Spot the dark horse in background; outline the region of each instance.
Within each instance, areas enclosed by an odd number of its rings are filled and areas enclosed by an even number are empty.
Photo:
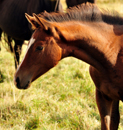
[[[29,40],[32,34],[32,31],[28,22],[26,18],[25,17],[25,13],[32,15],[32,13],[39,13],[44,11],[45,10],[48,12],[58,11],[62,11],[62,6],[60,2],[60,0],[0,0],[0,38],[3,31],[4,32],[8,35],[8,42],[11,43],[13,38],[14,42],[15,40],[15,44],[13,50],[13,51],[15,55],[15,65],[16,69],[18,64],[19,64],[19,59],[21,51],[22,44],[24,43],[24,40]]]
[[[76,5],[89,2],[90,3],[96,3],[96,0],[66,0],[66,3],[68,7],[72,7]]]

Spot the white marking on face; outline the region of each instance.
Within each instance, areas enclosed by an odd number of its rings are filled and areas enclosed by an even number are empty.
[[[35,41],[36,40],[32,37],[29,42],[29,44],[26,51],[25,55],[23,59],[19,65],[16,72],[18,71],[20,67],[23,62],[28,51],[31,46]]]
[[[35,42],[35,39],[32,37],[29,42],[28,48],[27,51],[29,49],[31,45]]]

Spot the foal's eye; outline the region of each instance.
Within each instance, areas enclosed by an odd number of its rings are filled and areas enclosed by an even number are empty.
[[[42,46],[38,46],[36,49],[36,51],[43,50],[43,47]]]

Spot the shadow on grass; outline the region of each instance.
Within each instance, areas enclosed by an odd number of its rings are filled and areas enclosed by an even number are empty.
[[[4,76],[0,70],[0,83],[3,83],[5,78],[5,74]]]
[[[32,118],[25,124],[25,129],[27,130],[31,130],[35,129],[39,127],[39,118],[40,117],[36,116]]]

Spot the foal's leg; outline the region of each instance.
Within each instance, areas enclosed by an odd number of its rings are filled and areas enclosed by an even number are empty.
[[[15,68],[17,68],[18,67],[20,58],[21,50],[23,42],[24,41],[16,40],[15,40],[14,53],[15,64]]]
[[[119,123],[120,119],[119,108],[119,101],[113,101],[112,110],[111,116],[111,120],[110,129],[113,130],[118,130]]]
[[[101,92],[99,90],[102,83],[104,79],[103,78],[99,71],[97,71],[94,67],[90,66],[90,73],[91,77],[95,84],[96,88],[96,100],[98,108],[100,113],[101,119],[101,130],[110,130],[110,119],[111,113],[112,103],[113,101]]]
[[[96,89],[96,100],[98,108],[100,113],[101,119],[101,130],[110,130],[110,122],[111,118],[110,120],[111,115],[112,101],[112,100],[107,97],[99,91]]]

